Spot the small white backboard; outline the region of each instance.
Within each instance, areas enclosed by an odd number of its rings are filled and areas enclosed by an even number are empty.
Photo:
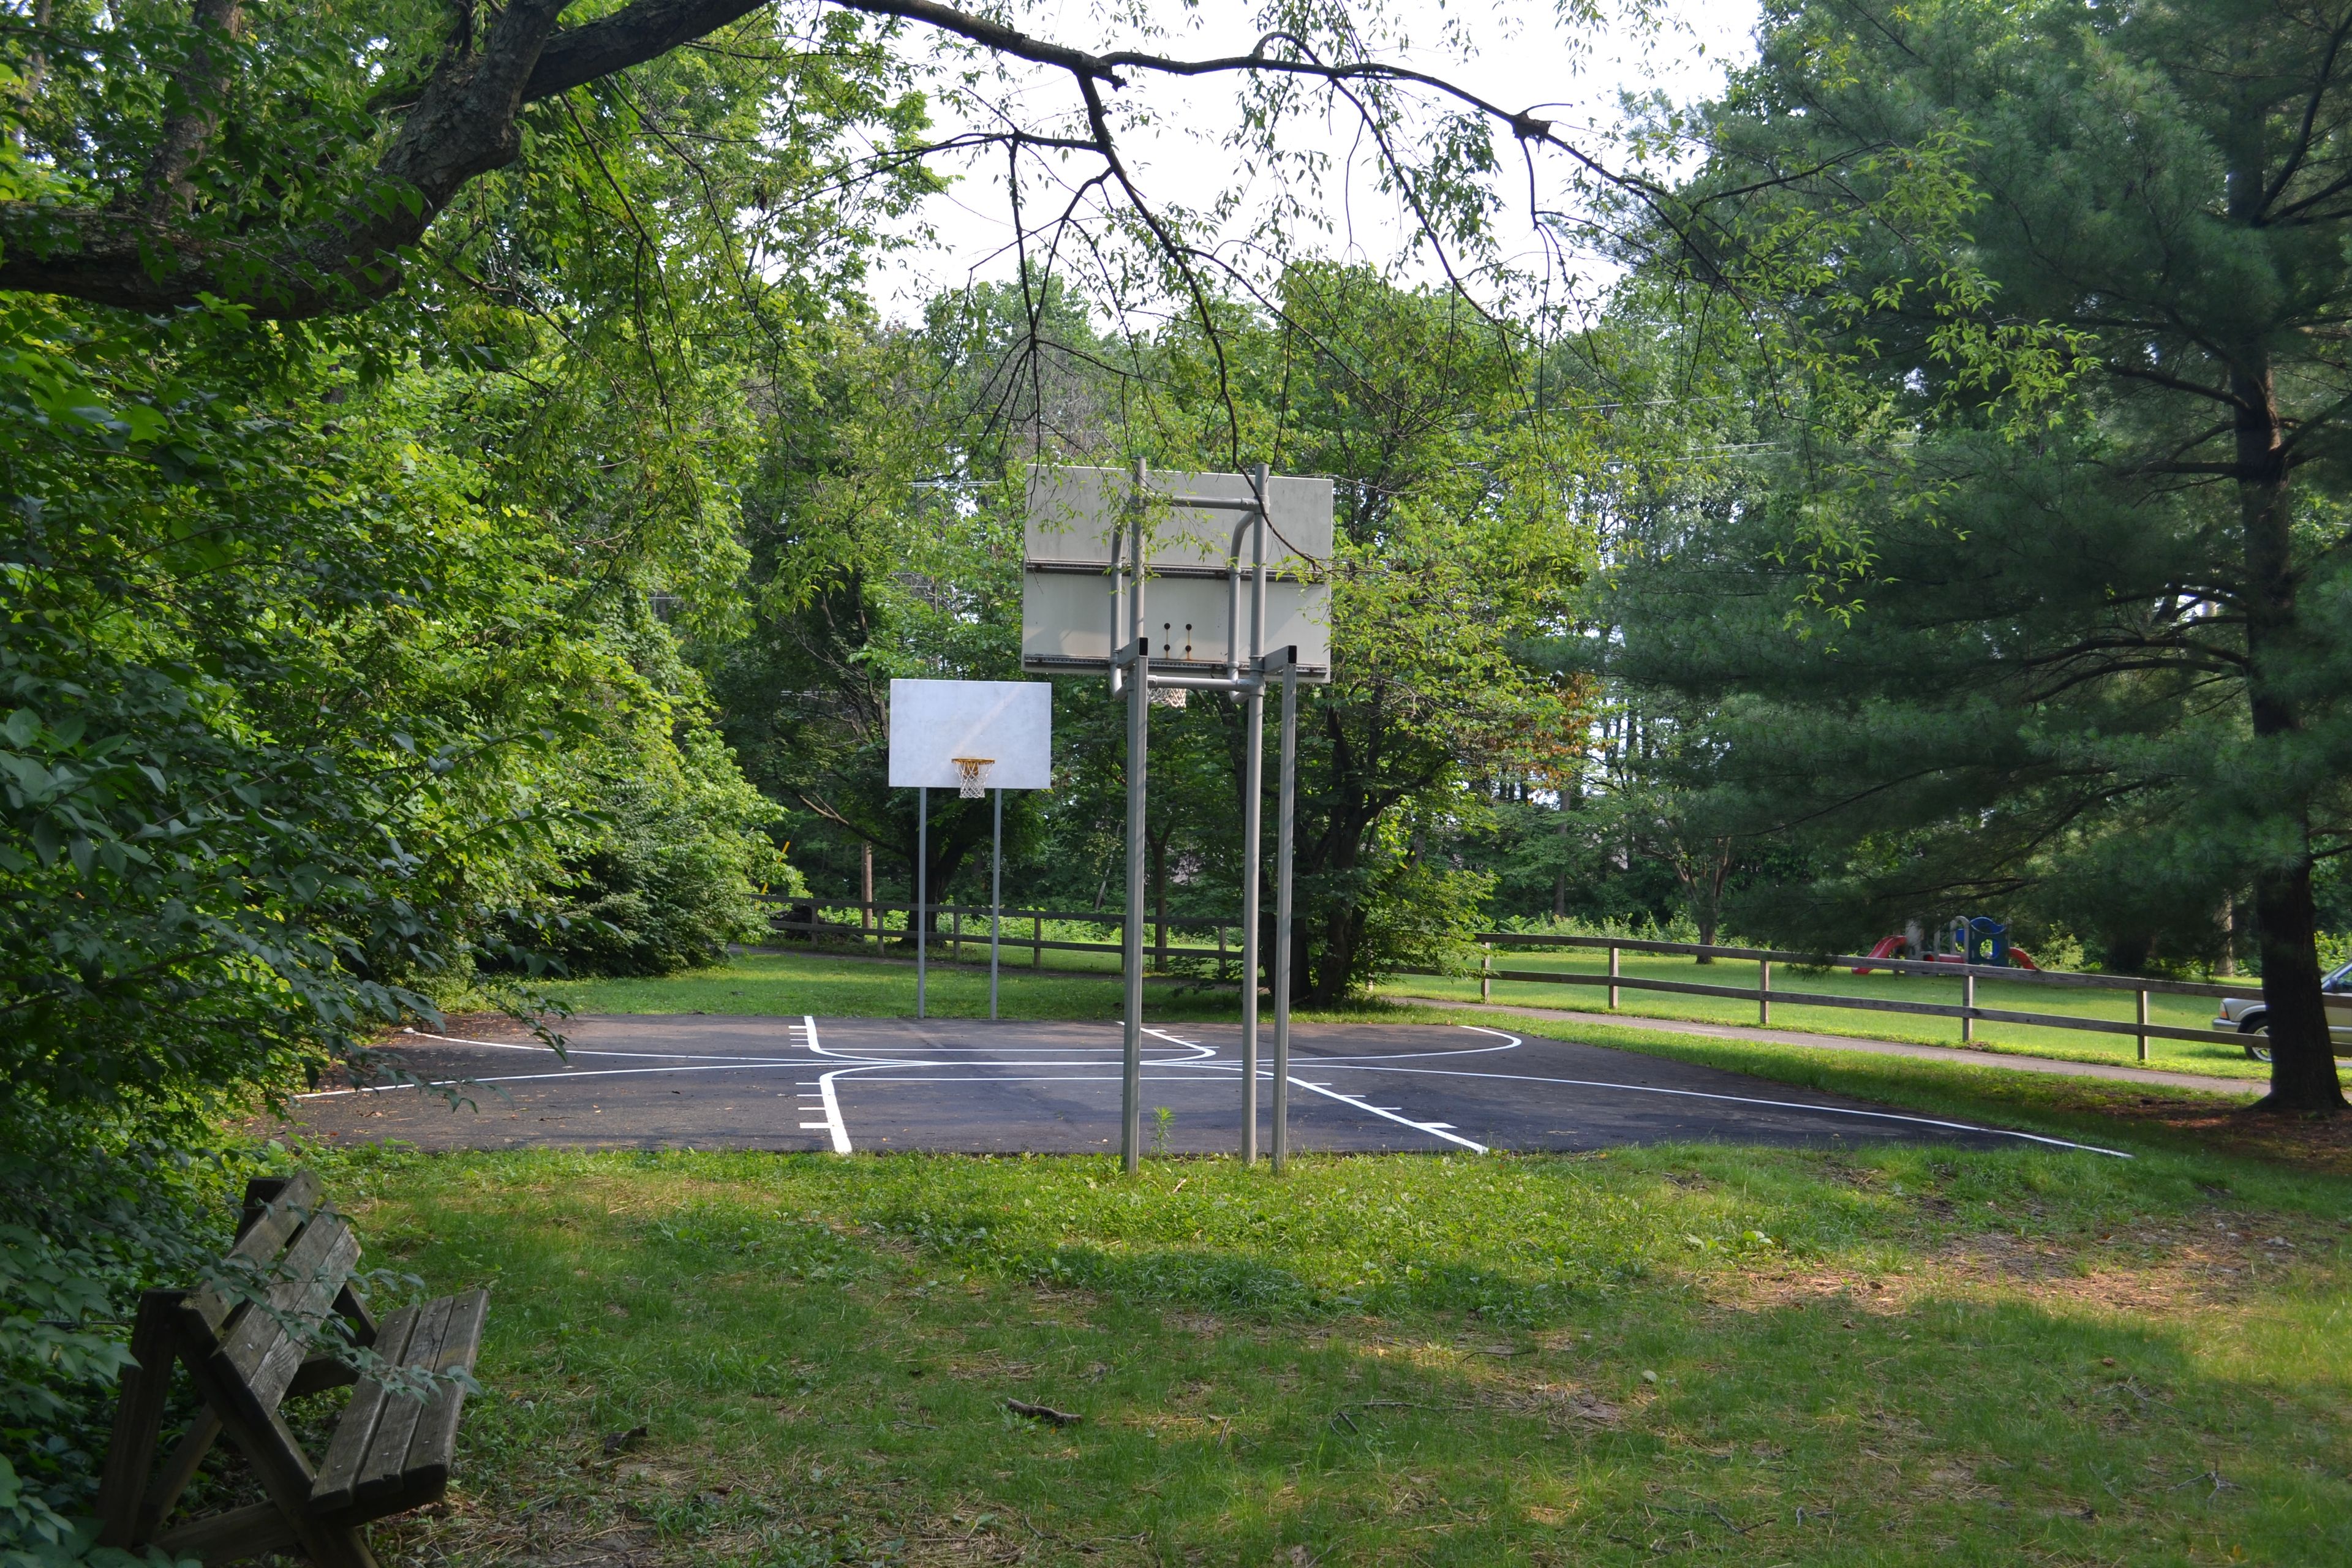
[[[1045,789],[1051,787],[1051,683],[1043,681],[966,681],[893,679],[890,688],[888,784],[892,787],[960,788],[973,784],[971,763],[979,763],[978,788]]]
[[[1027,494],[1022,645],[1024,670],[1045,675],[1108,670],[1112,651],[1114,537],[1129,527],[1134,485],[1131,473],[1117,468],[1036,466],[1031,469]],[[1232,592],[1228,580],[1237,511],[1171,506],[1162,498],[1186,496],[1243,501],[1255,494],[1248,476],[1153,469],[1145,476],[1146,626],[1154,668],[1177,674],[1223,675],[1230,653],[1247,659],[1254,552],[1244,531],[1241,647],[1231,647]],[[1272,477],[1268,485],[1266,652],[1297,646],[1302,681],[1328,681],[1334,485],[1329,479]]]

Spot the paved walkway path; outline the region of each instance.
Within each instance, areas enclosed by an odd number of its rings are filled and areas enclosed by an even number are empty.
[[[1895,1056],[2042,1073],[2200,1089],[2245,1096],[2260,1095],[2267,1086],[2258,1079],[2228,1078],[2143,1068],[1876,1039],[1612,1014],[1459,1002],[1391,993],[1394,999],[1425,1005],[1714,1038]]]

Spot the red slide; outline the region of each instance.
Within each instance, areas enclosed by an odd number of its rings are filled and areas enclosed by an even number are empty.
[[[1899,934],[1886,936],[1877,942],[1865,956],[1875,958],[1899,957],[1906,943],[1905,938]],[[1865,968],[1855,968],[1851,972],[1856,975],[1865,975],[1877,972]]]

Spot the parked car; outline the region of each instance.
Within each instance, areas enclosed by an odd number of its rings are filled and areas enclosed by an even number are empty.
[[[2266,1041],[2266,1005],[2260,996],[2225,998],[2211,1026],[2221,1030],[2234,1030],[2246,1037],[2244,1048],[2251,1059],[2267,1062],[2272,1058]],[[2339,1051],[2352,1047],[2352,963],[2347,963],[2325,975],[2322,987],[2332,1037]]]

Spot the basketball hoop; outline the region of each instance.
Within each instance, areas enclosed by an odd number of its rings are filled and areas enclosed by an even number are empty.
[[[960,774],[960,795],[962,799],[982,799],[985,792],[982,781],[982,770],[991,765],[994,759],[985,758],[957,757],[950,760]]]

